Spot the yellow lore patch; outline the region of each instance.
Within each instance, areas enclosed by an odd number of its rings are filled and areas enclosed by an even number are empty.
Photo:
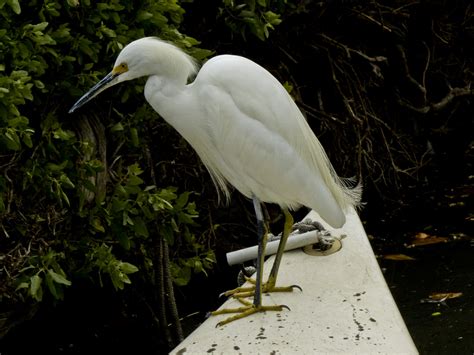
[[[121,63],[121,64],[113,68],[112,73],[118,75],[124,73],[128,71],[128,65],[125,63]]]

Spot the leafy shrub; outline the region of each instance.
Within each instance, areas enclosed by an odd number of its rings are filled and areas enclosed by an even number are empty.
[[[268,38],[271,30],[281,23],[280,12],[284,11],[286,6],[291,6],[280,0],[275,1],[269,0],[245,0],[237,2],[233,0],[223,0],[220,9],[220,16],[233,33],[237,33],[246,39],[247,31],[263,41]]]
[[[188,199],[194,195],[171,187],[161,188],[153,172],[144,175],[143,170],[153,170],[153,158],[147,147],[146,132],[156,115],[136,93],[141,91],[141,83],[122,87],[112,107],[95,103],[78,115],[70,116],[66,112],[80,95],[110,70],[110,64],[124,45],[139,37],[154,35],[174,42],[200,60],[211,52],[197,47],[198,41],[179,32],[184,11],[177,1],[147,1],[115,0],[103,3],[85,0],[19,2],[19,0],[0,1],[0,14],[3,23],[0,36],[0,223],[3,239],[0,249],[0,300],[3,309],[19,302],[35,303],[48,298],[62,300],[66,289],[79,278],[119,290],[133,281],[134,272],[147,281],[153,279],[153,239],[163,238],[172,249],[170,262],[175,284],[182,285],[188,282],[193,272],[204,272],[212,266],[215,255],[195,237],[197,211],[194,203]]]

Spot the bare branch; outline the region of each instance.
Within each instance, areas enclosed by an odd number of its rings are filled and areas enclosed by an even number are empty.
[[[362,123],[362,121],[358,116],[355,111],[350,104],[353,100],[350,100],[344,93],[341,87],[339,79],[338,79],[334,69],[335,63],[332,58],[328,51],[328,61],[331,69],[332,77],[334,83],[336,87],[342,98],[345,107],[350,116],[356,120],[360,123]]]
[[[422,114],[426,114],[431,111],[439,111],[443,109],[449,105],[455,98],[465,96],[474,95],[474,90],[470,88],[470,85],[463,88],[450,88],[449,92],[440,101],[419,107],[414,106],[405,100],[400,99],[398,100],[399,104],[405,107]]]
[[[430,110],[429,106],[424,106],[420,108],[414,106],[407,101],[400,98],[399,97],[398,102],[399,104],[409,109],[417,112],[422,114],[426,114]]]
[[[427,93],[426,88],[415,79],[414,78],[411,74],[409,69],[408,62],[405,52],[402,46],[397,44],[397,48],[400,53],[403,63],[403,65],[404,73],[409,82],[413,84],[423,95],[424,100],[423,104],[426,105],[426,98]],[[428,63],[426,66],[427,67]]]
[[[446,96],[438,102],[436,103],[431,104],[431,109],[435,111],[441,110],[451,103],[456,97],[468,96],[469,95],[474,95],[474,90],[470,88],[470,84],[464,88],[450,88],[450,90]]]
[[[427,100],[426,93],[426,74],[428,70],[430,62],[431,54],[431,52],[427,44],[424,41],[422,42],[425,47],[427,51],[427,57],[425,67],[422,74],[422,87],[425,88],[424,98],[424,102],[428,101]]]
[[[318,35],[323,38],[329,42],[344,49],[346,52],[348,58],[351,58],[350,52],[357,54],[365,59],[370,62],[385,62],[387,61],[387,57],[383,56],[377,56],[373,57],[369,56],[362,52],[349,47],[346,45],[322,33]]]

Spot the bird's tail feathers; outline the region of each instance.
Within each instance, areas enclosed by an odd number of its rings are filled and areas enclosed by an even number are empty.
[[[362,184],[353,178],[342,178],[338,176],[321,144],[309,126],[306,121],[302,124],[306,126],[302,131],[305,137],[304,141],[310,145],[310,159],[315,170],[319,171],[323,180],[339,205],[344,211],[352,207],[356,208],[360,206],[362,191]],[[308,149],[303,147],[302,147],[299,149]]]
[[[341,178],[337,176],[336,177],[347,199],[349,204],[356,208],[360,208],[362,204],[361,200],[363,188],[362,182],[355,177],[347,178]]]

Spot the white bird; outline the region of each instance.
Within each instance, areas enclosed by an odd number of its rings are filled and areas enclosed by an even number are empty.
[[[341,227],[345,222],[345,210],[359,204],[361,189],[348,187],[344,180],[338,178],[321,145],[292,98],[274,76],[254,62],[241,56],[229,55],[219,55],[207,61],[199,71],[194,60],[177,47],[155,37],[148,37],[131,42],[120,53],[111,72],[75,103],[69,112],[73,112],[104,90],[118,83],[142,77],[148,77],[145,87],[145,96],[150,105],[187,140],[197,153],[208,170],[218,190],[229,200],[229,185],[233,186],[244,195],[253,200],[258,223],[259,249],[255,286],[248,290],[237,289],[226,293],[237,296],[254,295],[253,303],[242,301],[245,306],[213,313],[238,313],[218,324],[224,324],[256,312],[268,310],[281,310],[283,306],[262,306],[261,293],[282,289],[292,292],[293,286],[278,289],[275,285],[279,266],[287,238],[293,221],[288,209],[293,210],[303,205],[313,209],[333,227]],[[263,258],[267,232],[261,208],[261,202],[275,203],[281,207],[285,215],[285,227],[275,261],[267,283],[262,283]],[[194,82],[187,82],[197,73]]]

